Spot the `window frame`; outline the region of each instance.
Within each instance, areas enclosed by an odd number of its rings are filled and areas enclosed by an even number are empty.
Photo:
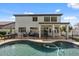
[[[50,22],[50,16],[44,16],[44,22]],[[48,17],[49,18],[49,20],[47,21],[46,19],[48,19],[46,17]],[[46,18],[46,19],[45,18]]]
[[[31,18],[33,19],[32,20],[33,22],[37,22],[38,21],[38,17],[36,16]]]
[[[57,16],[51,16],[51,23],[52,22],[57,22],[57,18]],[[56,18],[56,19],[53,19],[52,21],[52,18]]]
[[[30,31],[38,30],[38,27],[30,27]]]
[[[18,30],[20,32],[26,32],[26,27],[19,27]]]

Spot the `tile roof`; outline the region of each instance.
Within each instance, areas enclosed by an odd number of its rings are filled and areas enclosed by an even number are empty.
[[[11,28],[9,27],[15,28],[15,22],[0,22],[0,28]]]
[[[7,21],[5,22],[1,21],[0,24],[1,25],[5,25],[10,23],[12,23]]]

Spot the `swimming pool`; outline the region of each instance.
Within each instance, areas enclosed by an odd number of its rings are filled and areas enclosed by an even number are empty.
[[[28,41],[14,41],[16,42],[12,42],[4,44],[0,46],[0,56],[79,56],[79,46],[72,43],[67,42],[63,41],[58,41],[50,44],[49,42],[49,44],[45,44],[41,43],[42,44]]]

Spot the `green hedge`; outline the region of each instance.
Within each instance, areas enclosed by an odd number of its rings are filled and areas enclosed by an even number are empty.
[[[0,31],[0,36],[5,35],[7,33],[4,31]]]

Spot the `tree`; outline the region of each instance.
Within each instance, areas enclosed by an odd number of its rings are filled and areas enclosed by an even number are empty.
[[[66,32],[66,26],[62,26],[60,29],[62,33],[63,31]],[[72,26],[69,26],[69,32],[73,29]]]
[[[66,32],[66,28],[67,27],[63,26],[60,28],[61,32],[64,32],[62,31]]]

